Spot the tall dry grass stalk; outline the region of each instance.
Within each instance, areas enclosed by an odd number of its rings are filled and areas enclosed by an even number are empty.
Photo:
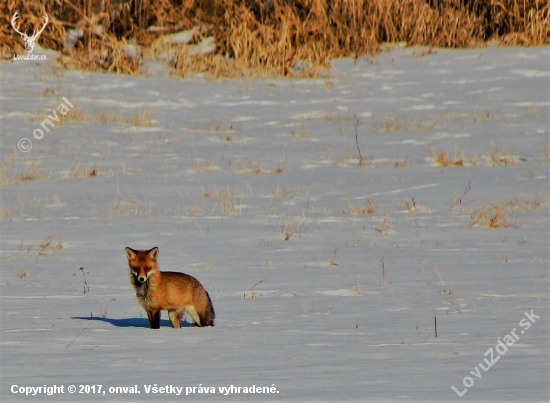
[[[47,12],[51,20],[39,40],[42,46],[64,52],[61,61],[65,66],[130,74],[139,74],[142,54],[157,53],[159,41],[166,34],[197,27],[192,43],[197,43],[205,37],[214,36],[216,45],[214,55],[189,55],[184,44],[170,45],[171,50],[159,52],[180,74],[203,70],[218,75],[259,75],[270,74],[315,76],[334,57],[377,53],[384,42],[405,42],[410,45],[421,45],[443,47],[469,47],[495,39],[503,44],[528,46],[548,44],[550,40],[550,3],[546,0],[305,0],[111,0],[96,2],[89,0],[7,0],[0,5],[0,50],[4,58],[24,52],[22,39],[11,29],[10,20],[16,10],[20,13],[20,29],[31,31],[41,23],[43,14]],[[78,30],[79,37],[74,46],[67,43],[67,30]]]

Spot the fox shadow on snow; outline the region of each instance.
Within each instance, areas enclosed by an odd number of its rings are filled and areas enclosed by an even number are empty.
[[[87,320],[93,321],[95,320],[105,322],[117,327],[141,327],[148,328],[150,327],[148,318],[129,318],[115,319],[102,317],[92,316],[89,317],[73,317],[70,319]],[[161,319],[160,327],[173,327],[170,321],[166,319]],[[181,325],[183,327],[195,327],[196,324],[183,321]]]

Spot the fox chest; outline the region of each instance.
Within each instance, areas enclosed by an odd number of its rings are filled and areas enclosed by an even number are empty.
[[[155,297],[155,287],[154,287],[147,283],[141,284],[137,282],[133,284],[136,292],[136,296],[140,304],[145,310],[149,310],[152,308],[156,308],[158,304]]]

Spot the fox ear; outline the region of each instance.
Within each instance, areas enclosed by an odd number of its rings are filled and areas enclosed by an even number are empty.
[[[137,251],[134,250],[128,247],[125,248],[125,249],[128,261],[135,259],[137,255]]]
[[[147,251],[147,253],[148,257],[156,261],[158,257],[159,251],[158,247],[155,247]]]

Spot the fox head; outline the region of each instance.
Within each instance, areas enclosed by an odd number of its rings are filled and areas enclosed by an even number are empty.
[[[149,250],[136,250],[126,247],[126,254],[127,256],[131,274],[135,277],[136,283],[140,284],[144,284],[153,272],[158,271],[157,261],[159,250],[157,246]]]

